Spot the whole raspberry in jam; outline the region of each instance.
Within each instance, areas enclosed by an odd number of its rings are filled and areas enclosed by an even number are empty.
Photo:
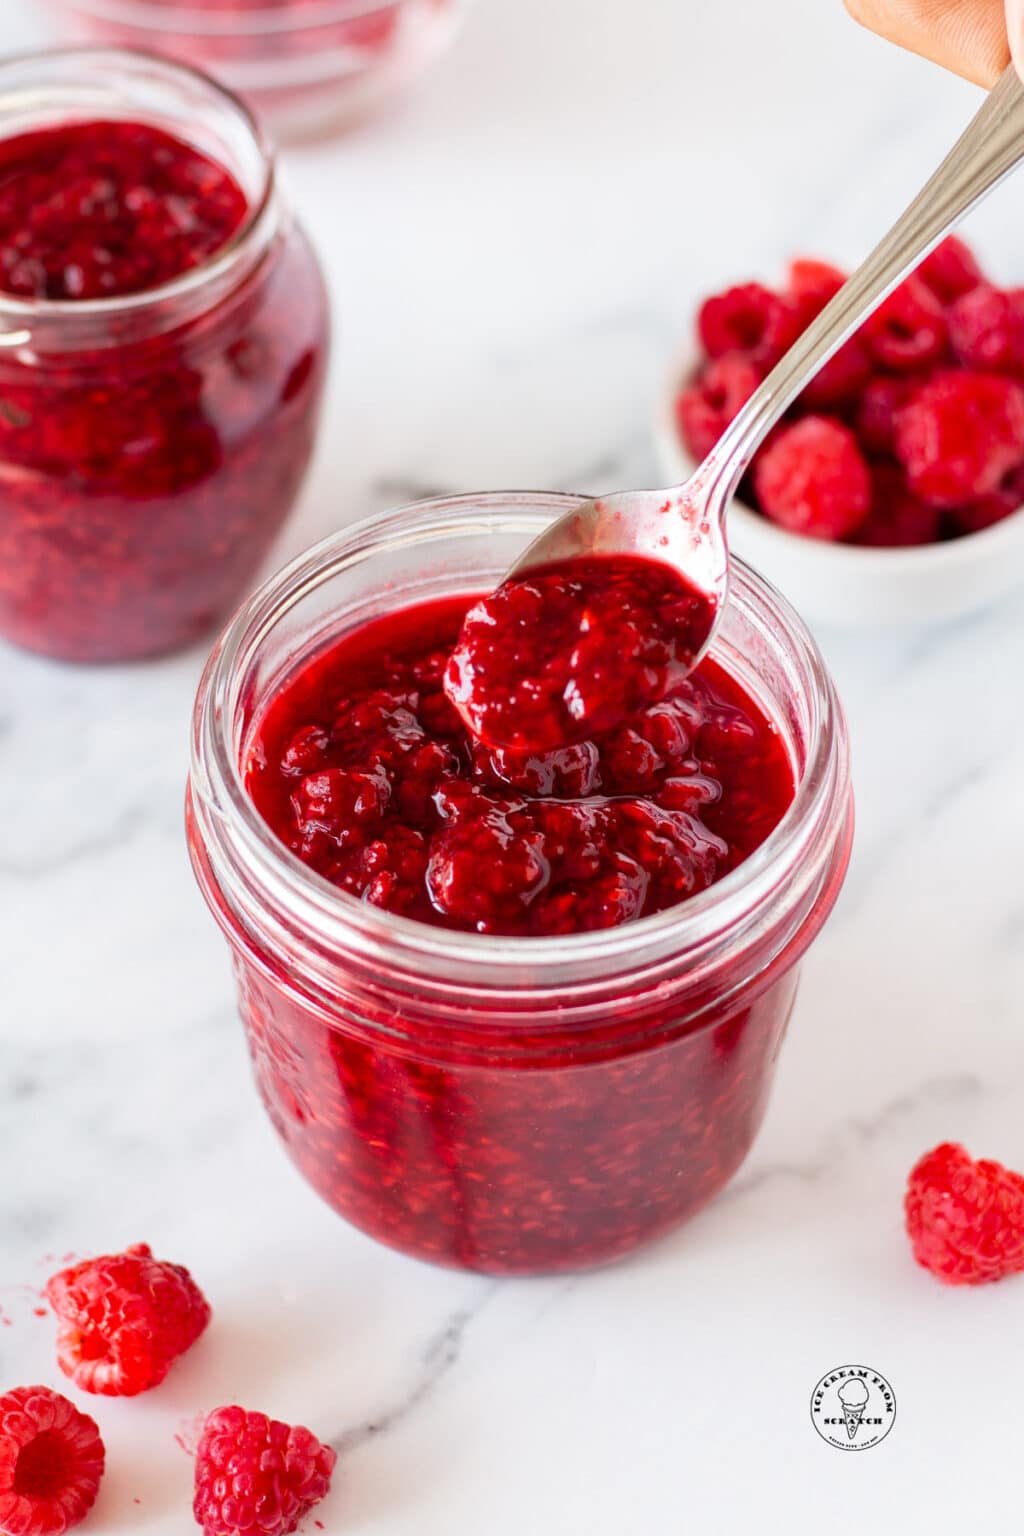
[[[134,1396],[162,1383],[174,1361],[194,1344],[210,1322],[210,1307],[185,1268],[154,1259],[148,1246],[140,1243],[122,1253],[84,1261],[53,1276],[47,1284],[47,1296],[58,1318],[58,1363],[81,1390],[109,1396]]]
[[[799,320],[791,306],[770,290],[756,282],[737,286],[706,300],[699,311],[697,324],[700,341],[709,358],[718,358],[731,351],[749,354],[769,365],[779,359],[799,334]]]
[[[152,126],[138,123],[96,121],[74,123],[0,140],[0,288],[19,297],[56,300],[91,300],[131,294],[162,284],[197,265],[228,242],[247,214],[246,196],[228,171],[194,148]]]
[[[695,383],[681,393],[676,402],[677,422],[684,441],[691,454],[699,461],[705,458],[763,379],[765,370],[745,353],[728,353],[707,363]]]
[[[207,1417],[196,1455],[194,1515],[205,1536],[289,1536],[329,1491],[337,1454],[304,1427],[297,1427],[234,1406],[218,1408]]]
[[[865,520],[871,507],[871,479],[869,470],[852,433],[839,422],[825,417],[808,416],[779,432],[760,453],[754,464],[754,483],[759,503],[765,514],[790,531],[828,540],[842,539],[854,533]]]
[[[998,1280],[1024,1269],[1024,1177],[991,1160],[974,1161],[960,1144],[944,1143],[922,1157],[910,1173],[905,1199],[905,1223],[917,1262],[947,1284],[978,1284]]]
[[[955,235],[950,235],[919,265],[916,274],[942,304],[950,304],[984,280],[982,271],[974,255],[965,242]]]
[[[614,728],[634,712],[662,697],[688,670],[710,635],[714,618],[714,602],[690,587],[677,569],[663,562],[635,556],[594,556],[577,559],[511,579],[470,609],[445,671],[445,693],[475,737],[491,745],[540,750],[578,741]]]
[[[921,499],[940,507],[953,507],[991,494],[1024,459],[1024,390],[1014,382],[994,374],[945,371],[936,374],[915,393],[896,417],[895,450],[907,473],[909,488]]]
[[[948,313],[950,341],[957,360],[967,369],[1024,374],[1024,295],[1023,291],[1004,292],[986,284],[980,284],[955,301]]]
[[[947,344],[947,323],[942,305],[919,276],[912,274],[889,296],[864,325],[863,330],[869,349],[878,363],[894,371],[910,371],[938,363],[945,355]]]
[[[60,1536],[81,1523],[95,1502],[104,1470],[105,1452],[95,1421],[75,1408],[68,1399],[43,1386],[19,1387],[0,1396],[0,1531],[7,1536]]]

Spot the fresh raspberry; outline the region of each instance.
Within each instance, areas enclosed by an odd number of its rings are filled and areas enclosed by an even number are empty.
[[[950,509],[946,515],[949,533],[955,537],[983,531],[1019,511],[1024,504],[1024,474],[1019,467],[995,492],[977,501]]]
[[[761,382],[765,371],[748,356],[733,352],[711,360],[704,368],[696,383],[682,392],[676,402],[677,423],[684,443],[695,459],[701,461],[710,453],[727,427]]]
[[[217,1409],[207,1417],[196,1455],[194,1516],[206,1536],[287,1536],[296,1531],[301,1520],[328,1494],[336,1457],[334,1450],[320,1443],[306,1427],[296,1427],[232,1406]]]
[[[104,1469],[105,1451],[95,1421],[75,1408],[68,1399],[43,1386],[19,1387],[0,1396],[0,1530],[7,1536],[60,1536],[81,1522],[95,1502]]]
[[[734,287],[705,301],[698,314],[698,333],[705,352],[712,359],[733,351],[749,354],[769,366],[779,359],[799,333],[800,322],[792,307],[777,295],[759,283],[754,282]]]
[[[990,495],[1024,458],[1024,391],[1016,383],[994,374],[942,371],[917,390],[896,418],[896,453],[907,472],[909,487],[918,498],[940,507],[953,507]]]
[[[915,498],[906,487],[901,470],[895,464],[875,465],[872,472],[873,492],[871,512],[853,537],[853,542],[864,547],[897,548],[925,545],[939,540],[941,528],[939,511]]]
[[[988,284],[980,284],[956,301],[948,312],[949,339],[957,359],[964,367],[984,371],[1019,373],[1024,371],[1024,304],[1021,291],[1003,292]]]
[[[796,307],[804,326],[819,313],[846,282],[846,273],[829,263],[807,258],[797,258],[790,264],[788,276],[788,295]]]
[[[863,450],[874,457],[891,457],[895,451],[895,416],[926,379],[924,375],[893,375],[879,374],[867,382],[860,399],[854,423],[856,434]]]
[[[154,1259],[147,1245],[134,1245],[121,1254],[100,1257],[69,1268],[48,1280],[47,1295],[58,1318],[58,1361],[62,1370],[84,1391],[111,1396],[134,1396],[162,1382],[175,1359],[187,1351],[203,1332],[210,1319],[210,1307],[185,1268]]]
[[[949,236],[918,266],[917,275],[942,304],[950,304],[984,280],[982,271],[969,247],[956,236]]]
[[[821,416],[809,416],[782,430],[762,451],[754,464],[754,484],[760,507],[767,516],[792,531],[832,541],[852,535],[865,520],[871,506],[871,482],[869,470],[852,434],[837,421]]]
[[[866,322],[863,331],[872,354],[881,365],[898,372],[909,371],[940,361],[947,349],[947,328],[943,308],[932,292],[915,273],[901,284]]]
[[[1024,1269],[1024,1177],[991,1160],[974,1161],[960,1144],[943,1143],[920,1159],[910,1174],[905,1199],[906,1226],[916,1261],[948,1284],[978,1284],[997,1280]]]

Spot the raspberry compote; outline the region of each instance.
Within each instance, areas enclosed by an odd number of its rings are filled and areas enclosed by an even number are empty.
[[[798,962],[832,907],[846,868],[852,827],[845,731],[831,684],[809,638],[779,598],[739,565],[711,655],[665,699],[588,741],[538,752],[485,747],[470,736],[443,692],[443,672],[468,606],[572,498],[485,497],[429,503],[348,531],[294,564],[241,609],[213,654],[198,697],[189,802],[190,852],[202,890],[231,944],[257,1082],[274,1124],[301,1172],[339,1213],[380,1240],[425,1259],[495,1273],[539,1273],[607,1262],[673,1227],[713,1197],[744,1159],[760,1121],[796,988]]]
[[[403,610],[342,637],[281,686],[254,736],[247,769],[247,786],[258,808],[289,849],[338,888],[360,899],[420,921],[485,933],[541,936],[603,929],[658,912],[705,889],[749,855],[781,819],[793,797],[793,772],[784,743],[761,710],[716,663],[708,661],[662,702],[633,710],[617,728],[586,741],[548,750],[490,748],[469,734],[442,691],[444,672],[469,606],[465,598],[449,598]]]
[[[357,120],[406,88],[451,43],[468,0],[201,0],[48,0],[63,28],[74,41],[155,50],[208,70],[247,99],[279,136],[313,138]]]
[[[0,351],[0,633],[21,645],[74,661],[129,659],[168,651],[193,641],[236,604],[293,503],[312,452],[327,348],[327,303],[314,256],[279,201],[271,163],[246,113],[211,82],[171,64],[118,54],[64,54],[17,60],[0,67],[0,325],[8,342]],[[29,89],[61,95],[61,116],[40,108],[40,124],[26,123],[20,104]],[[6,119],[20,126],[4,137]]]
[[[532,751],[577,743],[625,723],[631,716],[665,696],[675,682],[685,677],[710,637],[717,604],[690,586],[675,568],[663,562],[632,555],[581,557],[511,578],[476,603],[466,615],[445,669],[445,691],[473,736],[490,745]]]

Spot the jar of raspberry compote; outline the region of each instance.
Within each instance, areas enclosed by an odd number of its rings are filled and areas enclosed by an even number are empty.
[[[710,663],[628,729],[554,757],[503,758],[467,743],[439,691],[444,649],[471,597],[488,590],[530,540],[577,499],[552,495],[485,495],[423,503],[334,536],[295,561],[244,606],[214,649],[196,700],[188,816],[191,855],[201,888],[230,945],[258,1086],[274,1125],[300,1171],[340,1214],[376,1238],[420,1259],[498,1274],[548,1273],[607,1262],[668,1231],[710,1201],[743,1162],[761,1120],[796,991],[799,962],[832,908],[848,865],[853,816],[845,726],[832,684],[810,636],[777,593],[741,564]],[[667,906],[631,921],[624,903],[658,888]],[[350,766],[365,742],[363,772]]]
[[[203,0],[49,0],[57,21],[74,41],[147,49],[180,58],[209,71],[243,96],[263,115],[279,137],[313,139],[355,123],[407,89],[452,42],[469,0]]]
[[[75,661],[124,660],[167,652],[192,642],[232,610],[249,585],[296,498],[313,450],[328,347],[328,303],[316,259],[280,193],[271,152],[244,106],[190,68],[146,56],[110,51],[66,51],[0,63],[0,476],[0,635],[31,649]]]

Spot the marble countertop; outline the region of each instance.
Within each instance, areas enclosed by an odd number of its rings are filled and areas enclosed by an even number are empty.
[[[185,1536],[192,1469],[174,1439],[196,1412],[233,1399],[312,1426],[341,1449],[334,1490],[319,1514],[330,1536],[602,1536],[669,1532],[975,1530],[1017,1508],[1020,1415],[1016,1350],[1024,1281],[970,1293],[943,1289],[912,1264],[901,1227],[902,1180],[915,1157],[942,1138],[1023,1166],[1024,826],[1024,630],[1018,601],[944,628],[820,634],[850,714],[860,808],[855,862],[837,912],[810,956],[766,1125],[747,1164],[718,1203],[668,1241],[605,1273],[504,1284],[430,1269],[378,1247],[331,1215],[284,1160],[251,1085],[225,948],[190,878],[181,828],[187,721],[202,654],[135,669],[74,670],[6,651],[0,654],[0,1307],[0,1383],[53,1382],[52,1323],[32,1313],[52,1254],[94,1252],[142,1239],[194,1268],[218,1312],[209,1337],[149,1399],[101,1406],[111,1468],[89,1531]],[[977,93],[859,32],[836,1],[478,0],[460,48],[407,108],[343,142],[287,156],[292,190],[326,262],[339,320],[328,423],[303,503],[274,559],[364,513],[438,489],[523,485],[599,490],[654,478],[649,418],[663,367],[700,293],[726,277],[776,272],[795,250],[854,260],[890,219],[972,111]],[[899,1400],[895,1431],[868,1456],[840,1457],[813,1433],[807,1405],[817,1378],[851,1359],[884,1371]],[[989,202],[974,228],[997,270],[1014,273],[1021,183]],[[22,46],[33,30],[9,3],[0,22],[0,48]]]

